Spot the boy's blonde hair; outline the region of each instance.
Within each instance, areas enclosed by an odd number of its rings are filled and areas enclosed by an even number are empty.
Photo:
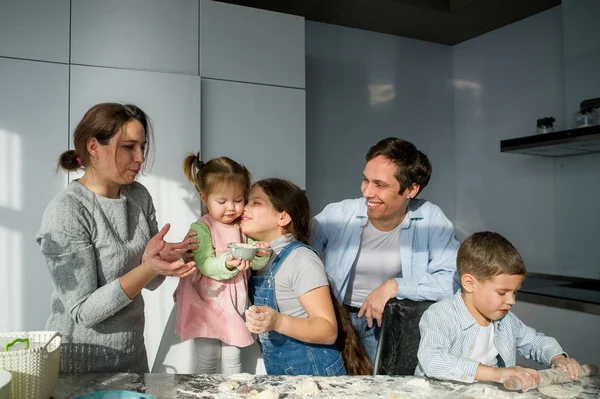
[[[486,281],[500,274],[517,275],[526,275],[526,270],[525,263],[517,250],[508,240],[498,233],[485,231],[472,234],[463,242],[458,251],[457,258],[457,270],[461,279],[464,274],[471,274],[480,281]]]

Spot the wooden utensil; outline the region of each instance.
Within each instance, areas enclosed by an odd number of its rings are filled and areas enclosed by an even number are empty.
[[[551,369],[539,370],[537,372],[540,378],[540,383],[534,383],[533,388],[565,383],[573,381],[561,368],[553,368]],[[507,390],[521,390],[522,388],[520,379],[515,378],[511,378],[502,383]],[[582,366],[582,372],[581,377],[590,376],[595,375],[598,371],[597,365],[587,364]]]

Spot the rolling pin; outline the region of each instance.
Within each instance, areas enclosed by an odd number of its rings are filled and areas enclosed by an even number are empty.
[[[570,382],[572,381],[566,373],[559,368],[554,368],[537,371],[540,378],[540,383],[533,382],[531,389],[539,387]],[[511,378],[502,383],[507,390],[520,390],[522,389],[520,380],[516,378]],[[582,365],[582,372],[581,377],[591,376],[596,374],[598,370],[597,366],[592,364]]]

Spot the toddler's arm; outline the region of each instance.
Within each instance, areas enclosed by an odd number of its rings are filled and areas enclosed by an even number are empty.
[[[228,253],[224,253],[220,256],[216,258],[215,254],[213,244],[209,229],[206,224],[200,222],[196,222],[191,225],[190,229],[195,230],[200,241],[198,249],[193,251],[195,261],[199,271],[204,275],[215,280],[226,280],[234,277],[240,271],[235,268],[231,270],[226,267],[226,260]]]

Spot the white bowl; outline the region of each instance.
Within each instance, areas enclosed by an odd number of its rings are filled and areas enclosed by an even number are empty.
[[[228,244],[231,255],[235,258],[240,258],[247,261],[252,261],[256,253],[259,248],[253,245],[244,243],[232,243]]]
[[[12,375],[8,371],[1,369],[0,370],[0,399],[10,399],[12,396],[11,391],[11,387]]]

